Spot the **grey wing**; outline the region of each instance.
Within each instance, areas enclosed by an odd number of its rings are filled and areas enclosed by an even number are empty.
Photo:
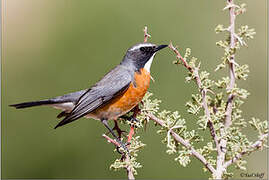
[[[93,111],[102,105],[106,104],[106,102],[126,91],[133,80],[134,73],[124,67],[120,65],[117,66],[117,67],[112,70],[107,74],[94,86],[82,95],[73,109],[70,114],[69,114],[54,128],[64,125],[73,121]]]

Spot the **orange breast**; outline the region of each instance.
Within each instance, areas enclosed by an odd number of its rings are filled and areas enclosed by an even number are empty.
[[[94,116],[99,119],[105,118],[108,119],[113,119],[118,118],[118,117],[123,115],[132,109],[141,101],[148,89],[150,84],[150,73],[144,69],[143,68],[139,71],[141,72],[136,72],[134,77],[135,85],[132,82],[129,87],[125,93],[114,99],[109,103],[101,108],[97,109],[95,112],[91,113]]]

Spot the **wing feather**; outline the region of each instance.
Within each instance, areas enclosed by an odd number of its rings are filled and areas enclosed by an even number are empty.
[[[128,88],[130,84],[133,80],[133,73],[128,69],[121,65],[118,65],[117,67],[112,70],[107,74],[94,86],[87,91],[81,96],[73,109],[55,128],[59,127],[76,120],[85,115],[88,114],[96,109],[101,106],[105,104],[110,100],[115,97],[125,92]]]

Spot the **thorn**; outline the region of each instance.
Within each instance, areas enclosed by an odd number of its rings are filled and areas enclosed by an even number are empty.
[[[225,10],[233,7],[238,8],[239,8],[241,7],[237,5],[232,3],[228,3],[226,7],[223,8],[223,10]]]
[[[212,90],[208,89],[207,90],[207,91],[214,95],[215,95],[215,94]]]
[[[231,32],[231,25],[227,28],[226,28],[228,32]]]
[[[241,45],[242,46],[246,45],[245,46],[247,45],[244,40],[235,33],[233,35],[238,41]]]
[[[150,37],[151,37],[150,33],[149,35],[147,31],[148,29],[146,25],[145,28],[143,30],[145,34],[145,36]]]
[[[237,63],[233,60],[229,62],[237,66],[238,68],[239,64]]]
[[[148,34],[147,30],[147,26],[145,26],[143,30],[144,32],[144,42],[147,42],[148,38],[152,36],[149,34]]]
[[[155,82],[154,78],[150,75],[151,80],[154,82]]]

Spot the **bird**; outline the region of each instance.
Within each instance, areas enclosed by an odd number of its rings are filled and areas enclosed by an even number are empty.
[[[55,129],[62,126],[70,123],[82,117],[91,118],[101,121],[122,147],[126,150],[126,146],[124,144],[108,125],[108,120],[116,120],[130,111],[141,102],[149,87],[151,75],[150,74],[150,70],[155,54],[162,49],[169,45],[158,45],[146,42],[147,43],[139,43],[129,48],[126,53],[121,62],[109,72],[103,76],[103,78],[90,88],[44,100],[26,102],[9,105],[18,109],[47,105],[62,110],[61,114],[58,114],[57,118],[63,118],[55,127]]]

